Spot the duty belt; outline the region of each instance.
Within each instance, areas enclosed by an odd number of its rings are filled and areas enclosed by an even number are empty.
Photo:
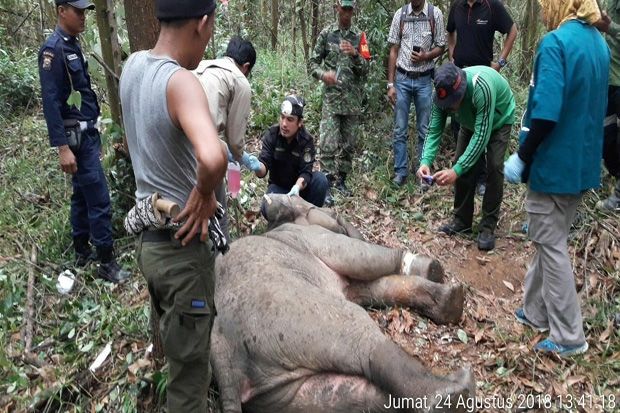
[[[158,229],[154,230],[144,230],[142,233],[142,241],[152,243],[171,242],[180,245],[181,240],[175,239],[174,235],[177,230],[167,229]],[[199,232],[191,239],[188,245],[192,245],[196,243],[202,242],[200,239],[201,234]]]
[[[89,130],[98,130],[99,124],[98,120],[86,120],[84,121],[79,121],[80,129],[81,133],[82,132]]]
[[[416,79],[422,77],[432,75],[434,71],[434,69],[430,69],[422,72],[410,71],[405,70],[398,66],[397,66],[396,70],[400,73],[401,73],[412,79]]]

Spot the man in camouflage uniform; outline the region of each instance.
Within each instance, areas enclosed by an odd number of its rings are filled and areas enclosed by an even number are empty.
[[[325,28],[319,35],[310,63],[310,71],[313,77],[322,81],[325,85],[319,143],[321,170],[326,173],[331,185],[335,187],[345,195],[349,193],[345,185],[346,176],[351,172],[351,156],[354,146],[365,78],[368,71],[368,62],[359,55],[361,32],[351,24],[356,0],[338,0],[335,6],[339,20]],[[328,205],[333,202],[329,194],[326,200]]]

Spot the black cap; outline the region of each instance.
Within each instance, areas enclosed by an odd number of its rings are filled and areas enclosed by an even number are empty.
[[[467,81],[466,72],[452,63],[446,63],[436,69],[434,77],[435,94],[434,101],[437,106],[443,109],[448,109],[452,108],[464,97],[467,87]]]
[[[177,20],[195,18],[200,18],[205,15],[211,15],[215,9],[216,5],[215,0],[156,0],[156,17],[160,20]]]
[[[55,0],[55,4],[57,5],[68,4],[78,9],[87,9],[91,10],[95,9],[95,6],[91,1],[87,0],[79,0],[75,1],[67,0]]]
[[[304,99],[295,95],[289,95],[284,100],[281,105],[281,114],[288,116],[296,116],[299,118],[303,118],[303,108],[305,104]]]

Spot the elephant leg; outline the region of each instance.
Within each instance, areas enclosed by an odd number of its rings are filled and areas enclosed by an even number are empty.
[[[464,291],[462,285],[450,285],[437,283],[418,276],[410,276],[392,275],[383,277],[367,282],[352,282],[346,287],[345,294],[348,299],[362,306],[384,305],[389,306],[405,306],[411,308],[420,314],[429,318],[437,324],[457,323],[462,315],[464,303]]]
[[[308,225],[318,225],[332,232],[339,234],[346,234],[345,230],[340,226],[336,219],[323,212],[322,209],[316,208],[312,208],[307,212],[306,218]]]
[[[389,398],[388,394],[361,376],[357,376],[334,373],[321,373],[310,376],[304,377],[280,387],[275,388],[269,392],[254,399],[244,405],[244,411],[255,413],[272,412],[274,407],[271,401],[286,399],[288,394],[296,394],[287,406],[278,406],[279,413],[313,413],[317,412],[346,413],[355,412],[376,413],[396,412],[400,410],[386,408]]]
[[[347,277],[354,280],[369,281],[388,275],[394,274],[417,275],[438,282],[443,281],[443,269],[437,260],[402,250],[393,249],[366,242],[362,240],[351,238],[341,234],[337,234],[316,226],[309,226],[302,234],[307,246],[314,255],[339,275]]]
[[[232,349],[231,345],[221,332],[218,324],[218,318],[216,317],[211,336],[211,342],[210,361],[214,377],[219,389],[219,400],[222,413],[242,413],[240,382],[233,367],[232,358]]]

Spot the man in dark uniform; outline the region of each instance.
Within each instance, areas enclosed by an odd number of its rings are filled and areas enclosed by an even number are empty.
[[[78,266],[85,266],[94,256],[99,262],[98,277],[117,284],[127,278],[129,273],[121,269],[114,257],[112,236],[110,199],[104,173],[99,159],[101,143],[96,123],[100,112],[95,93],[92,89],[87,64],[76,36],[85,30],[85,11],[94,9],[94,5],[88,0],[71,1],[55,0],[58,17],[58,23],[53,33],[41,47],[38,57],[43,106],[51,146],[57,147],[62,171],[72,175],[73,193],[71,200],[71,220],[73,240]],[[96,256],[91,249],[91,242],[96,248]]]
[[[313,171],[315,156],[314,138],[303,127],[303,112],[304,100],[299,97],[292,95],[285,98],[281,106],[281,112],[279,124],[270,127],[262,138],[262,149],[259,157],[260,169],[255,172],[257,177],[262,178],[269,172],[269,176],[267,193],[287,194],[291,196],[300,196],[307,201],[319,207],[323,206],[329,185],[326,177],[321,171]]]

